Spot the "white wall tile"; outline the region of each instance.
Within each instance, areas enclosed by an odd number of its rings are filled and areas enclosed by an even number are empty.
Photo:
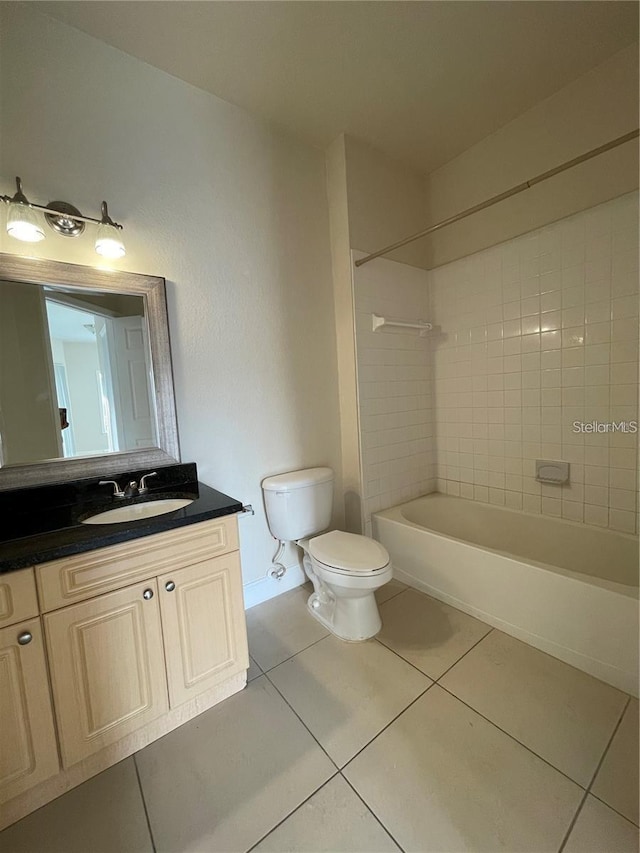
[[[443,466],[443,490],[475,499],[624,531],[636,530],[637,490],[637,435],[573,433],[572,422],[637,419],[638,391],[638,272],[637,193],[632,193],[495,248],[503,267],[488,304],[488,277],[480,275],[482,253],[432,271],[429,275],[434,318],[448,336],[433,340],[435,453],[450,438],[460,442],[453,461]],[[570,461],[571,483],[560,489],[535,482],[534,461],[542,456]],[[448,383],[469,375],[473,383],[466,391]],[[467,439],[460,438],[463,425],[472,427]]]
[[[355,270],[354,285],[356,316],[356,348],[358,377],[362,480],[364,484],[363,518],[365,530],[370,529],[370,513],[435,490],[435,452],[431,385],[434,375],[429,339],[411,330],[389,328],[373,333],[371,329],[371,313],[412,320],[430,318],[428,274],[423,270],[385,259]],[[447,489],[447,481],[442,480],[442,488]]]

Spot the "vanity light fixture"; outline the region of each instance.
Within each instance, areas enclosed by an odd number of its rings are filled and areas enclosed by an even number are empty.
[[[26,242],[37,242],[45,238],[44,230],[39,223],[35,212],[22,192],[21,179],[16,177],[17,191],[13,197],[3,196],[3,200],[9,203],[7,222],[7,231],[10,236]]]
[[[53,230],[62,236],[73,237],[79,236],[85,231],[86,223],[93,223],[98,225],[95,249],[98,254],[108,258],[118,258],[125,255],[125,249],[120,233],[122,226],[112,220],[109,215],[106,201],[102,202],[100,219],[83,216],[75,206],[63,201],[54,201],[45,206],[29,202],[22,190],[21,177],[16,177],[17,190],[14,196],[0,195],[0,200],[8,204],[7,231],[10,236],[26,242],[36,242],[44,239],[45,233],[38,216],[38,212],[44,213],[44,219]]]

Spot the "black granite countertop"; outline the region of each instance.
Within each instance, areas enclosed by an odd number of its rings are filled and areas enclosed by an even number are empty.
[[[241,511],[241,502],[198,481],[195,463],[157,467],[158,476],[148,480],[149,492],[139,497],[118,499],[111,496],[110,487],[98,485],[98,478],[93,478],[46,486],[0,492],[0,573],[6,572],[192,524]],[[114,524],[83,524],[82,519],[103,511],[133,504],[167,498],[190,498],[194,502],[183,508],[158,516]],[[113,478],[123,484],[140,478],[147,470],[119,474]]]

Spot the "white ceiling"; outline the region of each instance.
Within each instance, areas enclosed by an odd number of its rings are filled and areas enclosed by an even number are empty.
[[[69,342],[96,343],[95,333],[92,329],[95,322],[95,316],[91,314],[67,305],[50,300],[46,300],[46,306],[49,330],[51,338]]]
[[[638,38],[638,3],[632,2],[566,0],[491,2],[441,2],[389,0],[357,2],[243,2],[220,0],[213,2],[157,2],[153,0],[54,2],[29,4],[175,76],[241,106],[321,148],[345,131],[426,173],[433,170]]]

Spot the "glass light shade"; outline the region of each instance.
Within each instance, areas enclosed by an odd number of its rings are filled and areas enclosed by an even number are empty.
[[[98,232],[95,245],[96,252],[101,255],[108,258],[119,258],[125,256],[125,248],[119,233],[119,229],[111,225],[103,223],[98,226]]]
[[[15,201],[9,204],[6,230],[9,235],[22,241],[29,242],[37,242],[45,238],[44,230],[38,221],[36,212],[23,202],[17,202]]]

